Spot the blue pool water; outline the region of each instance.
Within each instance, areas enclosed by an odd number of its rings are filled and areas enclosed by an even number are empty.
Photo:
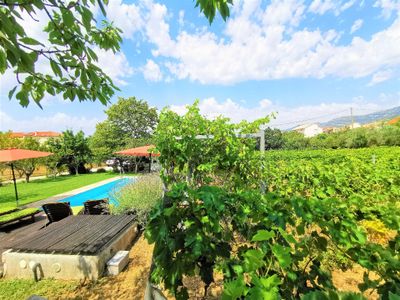
[[[107,198],[109,198],[110,203],[116,204],[116,201],[112,198],[113,193],[117,191],[127,184],[134,182],[134,178],[122,178],[97,187],[92,189],[63,199],[58,202],[70,202],[70,206],[83,206],[83,203],[88,200],[97,200]]]

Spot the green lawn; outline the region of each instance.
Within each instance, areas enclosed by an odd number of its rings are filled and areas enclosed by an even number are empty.
[[[62,299],[62,294],[73,291],[79,286],[79,281],[65,281],[48,279],[42,280],[38,282],[34,282],[34,280],[20,279],[0,279],[0,300],[19,299],[26,299],[32,295],[39,295],[44,296],[49,298],[47,299]]]
[[[22,182],[17,184],[19,199],[21,205],[45,199],[52,196],[62,193],[91,184],[117,176],[115,173],[96,173],[92,174],[84,174],[76,176],[75,175],[69,176],[60,176],[55,179],[51,178],[33,181],[29,183]],[[16,206],[14,188],[13,184],[8,184],[4,186],[0,186],[0,208],[3,209]]]

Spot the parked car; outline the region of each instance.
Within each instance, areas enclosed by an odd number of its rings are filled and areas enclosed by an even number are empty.
[[[106,160],[106,162],[105,162],[107,166],[113,166],[118,163],[117,159],[114,158]]]

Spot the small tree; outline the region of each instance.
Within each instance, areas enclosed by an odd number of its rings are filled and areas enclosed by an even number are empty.
[[[149,106],[147,102],[143,100],[138,100],[134,97],[127,98],[119,98],[118,102],[105,111],[107,115],[109,122],[123,134],[123,137],[132,138],[149,138],[157,125],[158,119],[157,109]]]
[[[21,160],[16,162],[15,165],[16,169],[23,175],[24,175],[27,183],[29,183],[31,175],[33,174],[37,167],[44,160],[38,159],[24,159],[26,160]],[[40,151],[43,148],[37,140],[31,137],[27,137],[23,139],[21,144],[21,148],[32,150],[36,150]]]
[[[95,133],[89,138],[89,146],[93,155],[94,162],[100,163],[115,155],[112,153],[123,148],[127,145],[127,141],[123,131],[119,128],[113,124],[108,120],[97,124]]]
[[[269,127],[266,129],[265,130],[265,148],[266,150],[279,149],[283,148],[284,144],[283,134],[282,134],[281,130],[277,129],[273,129]]]
[[[89,145],[94,157],[95,161],[99,163],[113,156],[116,151],[126,148],[138,147],[151,143],[152,134],[158,122],[158,116],[157,109],[150,107],[146,101],[142,100],[138,100],[133,96],[128,98],[121,98],[105,112],[107,115],[107,120],[97,124],[95,132],[89,141]],[[141,158],[134,158],[136,167],[138,162]]]
[[[294,131],[288,131],[290,132],[286,132],[283,134],[284,144],[284,148],[287,149],[304,149],[308,147],[309,145],[309,140],[302,134],[298,132]]]
[[[86,171],[85,167],[85,163],[89,162],[91,158],[91,152],[88,145],[88,140],[84,135],[83,131],[79,131],[78,133],[74,134],[72,130],[68,130],[63,133],[61,138],[50,141],[48,145],[51,152],[58,154],[59,159],[58,164],[52,164],[58,167],[62,165],[66,165],[69,170],[70,174],[78,175],[78,174]]]

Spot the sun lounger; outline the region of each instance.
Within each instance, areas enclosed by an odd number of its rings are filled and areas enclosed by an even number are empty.
[[[34,223],[34,218],[36,214],[40,213],[40,210],[36,208],[27,208],[25,209],[17,210],[10,213],[1,215],[0,218],[0,226],[1,226],[18,221],[28,218],[31,218]]]

